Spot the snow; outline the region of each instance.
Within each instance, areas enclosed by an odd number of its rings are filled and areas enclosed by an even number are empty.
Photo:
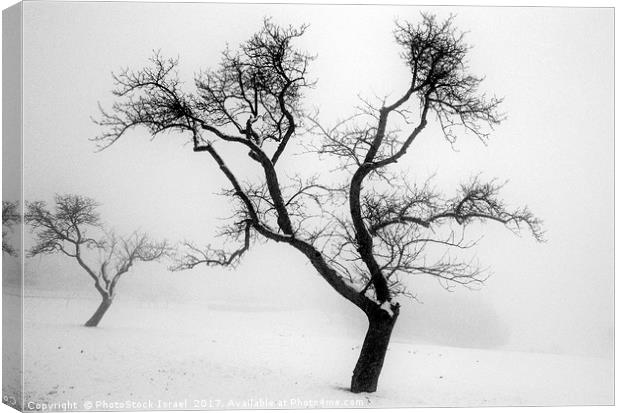
[[[316,310],[281,311],[276,308],[221,302],[194,303],[164,302],[158,303],[118,298],[98,328],[81,327],[97,306],[97,301],[78,298],[69,299],[40,295],[25,300],[25,402],[49,403],[76,402],[81,408],[85,402],[99,403],[99,409],[123,409],[132,401],[134,408],[170,408],[207,409],[211,408],[328,407],[465,406],[613,404],[613,364],[611,360],[600,358],[450,347],[393,340],[390,346],[377,393],[352,395],[347,389],[365,331],[359,328],[345,329],[347,320],[335,314]]]
[[[380,307],[380,308],[388,313],[390,317],[394,317],[394,313],[392,309],[392,303],[389,301],[384,301]]]

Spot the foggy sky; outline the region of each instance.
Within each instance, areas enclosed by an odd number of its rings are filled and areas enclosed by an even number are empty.
[[[397,338],[411,335],[455,345],[505,346],[522,350],[566,352],[611,356],[613,333],[613,13],[612,9],[528,8],[432,8],[381,6],[354,6],[88,3],[24,3],[24,198],[51,200],[54,193],[80,193],[100,200],[103,219],[121,233],[139,228],[174,241],[185,239],[218,245],[213,235],[230,209],[226,199],[213,195],[227,184],[208,157],[193,153],[184,136],[167,134],[151,142],[145,131],[136,129],[106,151],[95,153],[95,145],[87,139],[100,133],[89,117],[98,115],[97,102],[108,108],[112,102],[110,73],[124,67],[141,68],[154,50],[180,59],[180,74],[190,92],[194,73],[216,65],[227,42],[233,48],[260,28],[264,15],[281,24],[311,24],[299,45],[318,56],[310,68],[310,77],[318,80],[317,87],[307,93],[306,106],[320,108],[321,118],[327,124],[352,113],[359,96],[399,96],[407,85],[408,75],[392,37],[395,19],[417,21],[420,11],[433,11],[441,17],[456,13],[455,26],[468,32],[467,41],[474,46],[469,56],[472,73],[485,75],[484,91],[506,98],[501,109],[509,116],[493,133],[487,146],[469,134],[460,137],[453,149],[431,124],[400,163],[419,183],[435,173],[437,186],[452,194],[457,184],[476,174],[509,181],[502,194],[510,206],[528,205],[545,223],[547,243],[538,244],[526,232],[519,238],[498,225],[485,225],[476,256],[495,273],[480,291],[444,291],[434,279],[419,277],[410,283],[422,304],[401,299],[405,307],[396,330]],[[270,244],[256,246],[236,271],[200,268],[189,272],[169,274],[163,265],[138,266],[123,281],[118,296],[147,295],[164,299],[173,291],[181,299],[257,302],[284,307],[304,306],[349,311],[356,318],[356,310],[337,295],[293,249]],[[91,282],[74,263],[57,257],[27,260],[27,275],[51,284],[68,279],[77,290]],[[292,155],[279,169],[317,170],[316,163]],[[243,175],[243,163],[233,163],[238,174]]]

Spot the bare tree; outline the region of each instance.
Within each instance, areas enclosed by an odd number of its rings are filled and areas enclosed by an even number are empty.
[[[99,215],[96,210],[98,205],[92,198],[76,195],[56,195],[53,210],[49,209],[44,201],[26,202],[25,222],[31,225],[36,238],[35,244],[29,251],[29,256],[33,257],[42,254],[52,254],[61,253],[76,260],[79,265],[91,278],[102,299],[101,303],[90,319],[84,325],[88,327],[96,327],[112,303],[117,291],[117,285],[121,277],[128,272],[135,263],[141,262],[157,261],[170,252],[166,241],[158,242],[151,240],[147,234],[135,232],[127,237],[119,237],[112,232],[103,230]],[[97,264],[86,262],[88,256],[97,255]],[[97,237],[102,231],[105,235]]]
[[[17,256],[17,253],[13,245],[10,244],[7,239],[8,233],[15,225],[20,223],[21,221],[20,215],[18,209],[18,202],[2,201],[2,224],[3,228],[2,233],[2,251],[7,254],[11,256]]]
[[[104,150],[137,126],[146,127],[153,136],[173,131],[190,136],[193,152],[207,154],[217,165],[231,187],[223,192],[234,206],[234,216],[220,234],[228,239],[227,246],[237,241],[239,248],[201,248],[187,241],[185,254],[178,258],[174,269],[187,269],[202,265],[236,265],[255,239],[262,238],[290,246],[304,255],[334,290],[365,313],[370,323],[351,382],[352,392],[375,391],[394,324],[399,314],[399,304],[392,299],[399,294],[412,295],[406,285],[406,276],[424,274],[438,278],[447,289],[457,285],[476,287],[489,275],[472,260],[458,260],[451,251],[471,248],[476,242],[467,240],[464,231],[470,224],[487,221],[499,222],[515,232],[524,226],[542,241],[541,222],[526,208],[509,209],[499,198],[500,184],[477,177],[462,185],[452,197],[441,196],[428,182],[418,187],[391,169],[407,152],[434,114],[446,139],[453,143],[459,127],[486,141],[489,128],[502,120],[497,99],[488,99],[477,91],[482,79],[469,74],[465,58],[469,47],[453,26],[452,18],[440,23],[432,15],[423,15],[420,24],[398,24],[394,33],[411,76],[408,88],[394,102],[365,103],[355,115],[328,129],[302,109],[303,92],[315,83],[308,78],[308,66],[314,57],[293,45],[308,27],[280,27],[266,19],[262,28],[236,51],[226,50],[218,67],[196,76],[194,92],[183,91],[176,70],[179,61],[155,54],[150,65],[137,71],[123,70],[114,76],[116,103],[97,120],[105,132],[94,139]],[[290,151],[291,143],[337,159],[346,176],[342,183],[322,182],[323,176],[285,175],[278,170],[278,161]],[[237,148],[247,155],[247,161],[258,166],[262,174],[240,178],[231,168],[220,149],[223,145]]]

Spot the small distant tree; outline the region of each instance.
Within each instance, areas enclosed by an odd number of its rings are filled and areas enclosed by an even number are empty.
[[[21,220],[18,209],[18,202],[2,201],[2,251],[7,254],[11,256],[17,256],[17,253],[14,247],[7,241],[8,233],[16,224],[20,223]]]
[[[468,72],[466,57],[469,48],[450,18],[442,22],[424,13],[419,24],[399,23],[394,33],[410,77],[409,83],[393,101],[364,102],[359,112],[331,127],[323,126],[316,116],[309,116],[302,103],[305,91],[316,83],[308,77],[308,67],[314,57],[294,45],[308,27],[281,27],[266,19],[262,28],[235,51],[226,48],[219,66],[196,75],[194,91],[185,91],[177,73],[178,60],[154,56],[149,66],[135,71],[125,69],[114,75],[116,103],[97,121],[104,131],[95,139],[103,150],[140,125],[154,136],[179,132],[188,135],[195,154],[209,156],[230,185],[225,193],[234,209],[229,225],[220,233],[229,239],[226,248],[201,247],[186,242],[186,253],[177,260],[176,270],[203,266],[235,266],[257,237],[297,249],[336,292],[361,310],[368,318],[369,326],[351,382],[352,392],[375,392],[390,338],[400,310],[396,295],[411,295],[406,280],[420,274],[437,278],[447,289],[457,285],[476,287],[489,275],[474,262],[453,253],[476,245],[465,236],[464,229],[475,223],[496,222],[515,232],[527,227],[537,240],[542,240],[541,222],[527,207],[510,208],[500,199],[501,184],[478,177],[463,183],[451,197],[439,193],[429,182],[417,185],[395,169],[434,115],[445,139],[454,143],[457,131],[466,131],[485,141],[491,128],[501,122],[500,99],[488,98],[478,90],[483,79]],[[341,164],[342,174],[323,173],[332,163],[323,165],[317,155],[313,175],[284,171],[280,160],[291,153],[290,145],[303,146],[320,155],[330,156]],[[261,172],[241,177],[233,168],[244,160]],[[221,147],[239,148],[236,159],[231,163],[232,154]]]
[[[138,262],[156,261],[168,254],[169,248],[166,241],[157,242],[150,239],[147,234],[135,232],[127,237],[121,237],[103,229],[97,209],[98,205],[92,198],[76,195],[56,195],[53,209],[48,208],[44,201],[26,202],[25,222],[31,226],[35,236],[35,244],[29,251],[29,258],[42,254],[63,254],[75,260],[94,282],[95,287],[102,299],[101,303],[90,319],[84,324],[88,327],[96,327],[111,305],[116,294],[118,281]],[[97,257],[95,262],[87,263],[93,256]]]

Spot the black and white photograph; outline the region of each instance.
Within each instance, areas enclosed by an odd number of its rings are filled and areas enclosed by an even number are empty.
[[[21,411],[133,411],[614,405],[614,7],[513,7],[393,4],[236,3],[25,1],[3,10],[2,239],[3,404]]]

